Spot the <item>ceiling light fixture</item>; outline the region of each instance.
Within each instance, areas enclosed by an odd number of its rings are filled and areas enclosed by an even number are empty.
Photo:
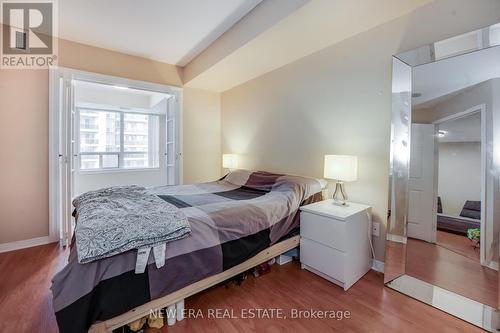
[[[444,130],[439,130],[438,133],[438,137],[441,138],[445,137],[448,132]]]

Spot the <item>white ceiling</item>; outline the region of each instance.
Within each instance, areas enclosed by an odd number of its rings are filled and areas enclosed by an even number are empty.
[[[318,51],[362,32],[368,30],[406,14],[430,2],[432,0],[378,0],[374,1],[360,0],[311,0],[286,17],[226,56],[211,67],[186,83],[187,86],[217,91],[224,91]]]
[[[143,57],[181,66],[184,66],[263,0],[150,0],[146,1],[128,0],[64,0],[59,2],[59,36],[64,39]]]
[[[177,65],[184,68],[184,82],[187,86],[216,91],[224,91],[362,32],[406,14],[433,0],[348,0],[150,0],[146,1],[130,0],[63,0],[59,2],[59,36],[64,39]]]
[[[481,115],[479,112],[470,116],[461,118],[440,124],[439,126],[439,130],[443,130],[447,132],[444,137],[439,138],[440,142],[481,142]]]
[[[428,64],[415,67],[413,71],[412,86],[413,84],[412,92],[422,94],[421,96],[412,99],[412,105],[419,108],[433,106],[435,100],[445,96],[490,79],[500,77],[500,46],[496,46],[479,52],[475,52],[458,57],[451,58]]]

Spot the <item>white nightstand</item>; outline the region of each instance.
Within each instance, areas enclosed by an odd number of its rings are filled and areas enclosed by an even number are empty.
[[[371,208],[361,204],[351,203],[346,207],[334,205],[332,200],[326,200],[301,207],[300,220],[301,227],[300,256],[302,267],[342,287],[346,290],[349,288],[367,272],[372,268],[369,239],[371,235],[369,228]]]

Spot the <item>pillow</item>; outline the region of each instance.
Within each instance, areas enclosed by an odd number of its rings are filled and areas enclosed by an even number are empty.
[[[259,190],[270,191],[274,188],[291,189],[297,186],[301,187],[304,191],[306,198],[313,194],[320,192],[326,183],[326,181],[308,177],[280,174],[263,171],[254,171],[239,169],[233,170],[227,174],[224,180],[232,184],[251,188]]]
[[[473,201],[467,200],[463,208],[465,209],[479,211],[480,213],[481,209],[481,201]]]
[[[474,219],[478,219],[478,221],[481,217],[481,201],[471,201],[467,200],[460,214],[461,217],[471,218]]]

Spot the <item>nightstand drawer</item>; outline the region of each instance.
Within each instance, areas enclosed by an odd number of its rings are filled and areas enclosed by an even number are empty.
[[[345,252],[347,248],[346,243],[348,240],[346,236],[346,222],[306,212],[301,212],[300,219],[301,236]]]
[[[313,268],[339,281],[344,282],[345,280],[345,260],[346,254],[306,238],[301,238],[300,243],[300,262]]]

